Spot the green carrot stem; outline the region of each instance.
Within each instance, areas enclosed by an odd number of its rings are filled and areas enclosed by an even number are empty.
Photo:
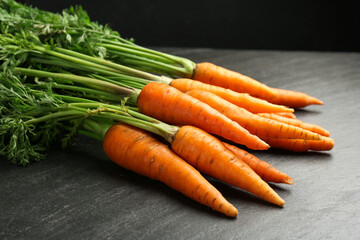
[[[159,81],[161,80],[161,78],[155,75],[138,70],[109,61],[103,59],[97,58],[87,55],[70,50],[61,48],[55,48],[56,51],[62,53],[82,59],[102,65],[115,69],[130,75],[150,80]]]
[[[100,45],[108,49],[116,50],[120,52],[124,52],[130,54],[128,55],[133,55],[159,61],[163,63],[174,64],[175,64],[175,61],[171,60],[173,59],[166,58],[162,56],[156,55],[152,53],[149,53],[141,49],[140,51],[136,45],[132,45],[130,46],[126,44],[120,43],[109,44],[107,43],[103,43]],[[106,42],[107,41],[106,39],[102,42]]]
[[[140,67],[141,65],[141,69],[150,69],[153,71],[155,69],[161,73],[161,72],[165,72],[170,75],[179,75],[179,73],[187,74],[185,69],[181,67],[176,66],[166,63],[161,62],[151,59],[140,56],[135,55],[126,53],[112,49],[109,49],[109,52],[115,55],[117,55],[121,57],[121,61],[126,64],[133,65],[131,66]]]
[[[103,119],[99,118],[95,118],[89,119],[91,118],[87,118],[82,121],[79,129],[78,130],[79,134],[83,134],[96,139],[102,141],[107,131],[114,123],[113,121],[100,121]]]
[[[47,54],[64,59],[69,61],[72,62],[84,65],[84,66],[93,67],[97,67],[95,68],[106,70],[112,72],[118,73],[122,73],[120,70],[104,65],[99,64],[94,62],[70,55],[64,54],[60,52],[48,49],[47,48],[35,45],[34,47],[33,45],[33,49],[43,53]]]
[[[121,98],[118,95],[110,93],[84,87],[79,87],[79,86],[60,84],[56,83],[51,85],[53,89],[54,88],[65,90],[69,90],[77,92],[90,94],[94,95],[98,98],[105,100],[116,102],[120,102]]]
[[[77,118],[82,116],[85,114],[81,111],[75,110],[63,110],[65,111],[61,111],[53,113],[48,114],[41,117],[35,118],[25,121],[25,123],[30,125],[33,124],[46,121],[52,119],[64,117],[72,116],[75,118]]]
[[[134,89],[122,87],[117,85],[100,80],[71,74],[55,73],[33,69],[17,67],[13,69],[23,75],[38,77],[49,77],[55,79],[60,79],[72,81],[74,82],[92,86],[97,89],[115,94],[117,94],[128,97],[137,98],[138,92]]]
[[[72,96],[56,94],[52,94],[57,98],[60,99],[65,102],[69,103],[73,102],[86,103],[90,103],[94,102],[93,100],[82,98]]]
[[[137,53],[142,52],[141,56],[145,56],[153,59],[154,60],[165,63],[167,61],[161,61],[161,59],[155,57],[161,57],[172,61],[177,65],[182,66],[183,70],[181,72],[183,75],[180,76],[188,77],[192,76],[194,69],[195,71],[196,64],[190,60],[188,59],[169,54],[164,53],[154,50],[147,48],[134,44],[130,45],[126,45],[127,48],[129,48],[137,50]],[[111,44],[116,45],[121,47],[125,46],[125,44],[115,41],[108,40],[103,38],[102,42]],[[144,53],[150,54],[152,55],[147,55]]]
[[[137,89],[141,89],[147,84],[151,82],[152,81],[143,80],[143,79],[139,81],[126,78],[118,77],[105,76],[96,74],[88,74],[89,77],[98,79],[102,80],[119,85],[119,86],[136,88]]]
[[[30,61],[36,63],[40,63],[49,65],[53,65],[63,67],[75,69],[90,72],[95,72],[109,76],[111,76],[115,77],[119,79],[119,81],[113,81],[108,78],[102,78],[102,80],[105,80],[112,83],[120,86],[131,86],[131,85],[125,85],[121,82],[133,83],[137,83],[145,85],[151,81],[140,78],[123,74],[121,73],[105,70],[94,65],[95,66],[90,66],[77,63],[74,63],[66,60],[51,56],[36,56],[38,57],[34,57],[30,58]]]
[[[147,116],[133,111],[120,106],[116,107],[112,105],[103,104],[94,102],[95,103],[69,103],[69,108],[75,109],[79,109],[81,111],[79,108],[88,109],[93,109],[93,113],[99,113],[99,117],[103,117],[122,122],[126,123],[133,126],[138,127],[144,130],[152,132],[158,134],[168,141],[172,140],[179,128],[176,126],[169,125]]]

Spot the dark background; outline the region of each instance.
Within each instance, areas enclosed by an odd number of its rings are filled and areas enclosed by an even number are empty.
[[[134,37],[138,44],[149,46],[209,47],[216,48],[250,49],[297,50],[334,51],[360,51],[360,34],[359,30],[360,16],[354,2],[350,4],[345,1],[303,1],[269,0],[257,1],[249,0],[195,1],[184,0],[180,1],[160,0],[147,1],[141,0],[105,0],[101,1],[79,0],[66,1],[62,0],[21,0],[24,2],[45,10],[58,11],[71,5],[80,4],[87,10],[91,18],[103,24],[108,23],[112,28],[117,30],[126,38]]]

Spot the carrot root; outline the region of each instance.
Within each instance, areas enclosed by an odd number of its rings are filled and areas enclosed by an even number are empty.
[[[272,103],[277,104],[288,106],[294,108],[302,108],[312,104],[317,105],[323,105],[324,103],[320,100],[314,97],[313,97],[301,92],[294,91],[282,89],[273,88],[273,90],[277,91],[277,97],[271,98],[263,98],[266,100]]]
[[[292,184],[294,183],[294,181],[291,177],[272,166],[268,163],[259,159],[253,155],[244,150],[241,149],[233,145],[227,144],[229,143],[224,143],[224,145],[234,153],[238,158],[242,160],[252,168],[264,181],[269,182],[279,183]]]
[[[205,63],[198,63],[194,74],[192,79],[200,81],[209,84],[219,86],[224,88],[231,89],[234,91],[244,93],[248,93],[253,96],[262,98],[266,97],[269,98],[273,98],[277,96],[277,92],[271,88],[247,76],[241,74],[237,72],[229,70],[211,63],[203,62]]]
[[[296,115],[293,113],[283,112],[279,112],[277,113],[273,113],[273,114],[288,118],[295,119],[296,119]]]
[[[178,125],[192,125],[202,129],[207,132],[221,136],[236,143],[243,144],[252,149],[257,150],[266,150],[270,146],[256,136],[251,134],[237,123],[231,120],[208,105],[168,85],[161,83],[151,82],[143,88],[138,99],[138,107],[140,112],[168,123]]]
[[[199,172],[170,150],[169,147],[153,137],[148,133],[142,130],[123,124],[115,124],[106,133],[103,143],[104,151],[112,161],[125,168],[137,173],[162,182],[192,199],[200,203],[208,206],[230,217],[236,217],[238,212],[236,208],[225,199],[218,190],[209,183]]]
[[[275,120],[280,122],[295,126],[308,130],[312,132],[317,133],[323,136],[329,137],[330,136],[330,132],[318,125],[314,124],[306,123],[298,119],[293,119],[280,116],[276,114],[270,113],[262,113],[257,115]]]
[[[285,202],[269,185],[265,182],[245,163],[240,159],[237,158],[233,152],[226,148],[224,144],[219,140],[200,129],[190,126],[183,126],[178,132],[171,146],[174,152],[201,172],[214,177],[222,181],[250,192],[261,198],[266,200],[279,206],[283,206]]]
[[[283,106],[270,103],[264,100],[253,97],[246,93],[240,93],[227,89],[221,87],[203,83],[199,81],[195,81],[190,79],[181,79],[173,79],[170,85],[183,92],[187,92],[191,90],[201,90],[205,91],[210,92],[232,103],[249,111],[253,113],[268,112],[293,112],[294,110],[290,108]]]
[[[261,138],[268,143],[273,148],[278,148],[285,149],[290,151],[299,152],[305,152],[310,150],[317,151],[330,151],[334,146],[334,141],[332,138],[328,137],[323,137],[319,140],[313,140],[295,139],[291,139],[269,138],[265,138]]]
[[[293,138],[317,140],[321,139],[321,135],[299,127],[280,122],[270,119],[254,114],[227,101],[216,95],[209,92],[198,90],[193,90],[186,93],[192,96],[197,99],[204,102],[210,106],[223,114],[232,120],[238,123],[243,127],[253,134],[259,137],[284,138]]]

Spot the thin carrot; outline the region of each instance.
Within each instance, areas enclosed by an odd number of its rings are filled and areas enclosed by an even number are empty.
[[[306,139],[319,140],[321,136],[320,135],[301,128],[290,125],[273,120],[253,114],[248,111],[233,104],[225,100],[220,97],[208,92],[199,90],[194,90],[187,92],[187,94],[199,100],[204,102],[210,106],[234,121],[238,123],[243,127],[253,134],[259,137],[284,138],[295,138]]]
[[[264,181],[278,183],[293,184],[293,179],[286,174],[280,171],[266,162],[259,159],[253,155],[244,150],[241,149],[233,145],[224,142],[224,145],[234,153],[238,158],[242,160],[250,166]]]
[[[175,154],[165,145],[145,131],[123,124],[116,124],[109,129],[106,134],[103,142],[103,146],[106,153],[114,162],[123,167],[137,173],[162,182],[174,189],[180,192],[194,200],[200,203],[208,206],[230,217],[236,217],[238,212],[236,208],[225,199],[218,190],[214,187],[195,169]]]
[[[296,115],[294,113],[282,112],[278,112],[276,113],[272,113],[283,117],[294,119],[296,119]]]
[[[300,108],[305,107],[312,104],[320,105],[324,105],[322,101],[314,97],[308,95],[304,93],[295,91],[281,89],[273,88],[278,93],[277,97],[269,98],[262,98],[270,102],[275,104],[279,104],[287,106],[294,108]]]
[[[205,63],[198,63],[196,66],[195,72],[193,75],[192,79],[196,80],[213,85],[219,86],[225,88],[230,89],[237,92],[244,93],[248,93],[253,96],[262,98],[266,97],[269,98],[273,98],[277,96],[277,92],[271,88],[247,76],[241,74],[221,67],[211,63],[203,62]]]
[[[334,146],[334,141],[332,138],[328,137],[322,137],[321,140],[313,140],[295,139],[291,139],[269,138],[265,138],[261,138],[268,143],[274,148],[278,148],[285,149],[290,151],[299,152],[305,152],[310,150],[319,151],[327,151],[331,150]]]
[[[253,97],[248,94],[243,93],[239,93],[231,90],[216,86],[189,79],[175,79],[171,81],[170,85],[174,87],[183,92],[187,92],[191,90],[202,90],[210,92],[217,95],[238,106],[244,108],[249,111],[254,113],[267,112],[293,112],[294,110],[290,108],[284,106],[272,104],[264,100]]]
[[[240,159],[237,158],[233,152],[226,148],[222,142],[211,135],[200,129],[190,126],[183,126],[177,133],[171,145],[172,150],[179,156],[203,173],[214,177],[220,180],[250,192],[270,202],[280,206],[284,205],[285,201],[265,182],[245,163]]]
[[[178,125],[192,125],[200,128],[210,133],[212,133],[233,141],[240,144],[243,144],[252,149],[259,150],[266,150],[269,146],[257,137],[251,134],[237,123],[231,120],[206,104],[190,96],[185,94],[174,88],[166,84],[154,82],[151,82],[143,88],[138,98],[138,107],[140,112],[168,123]]]
[[[275,120],[279,122],[283,122],[284,123],[302,128],[327,137],[330,136],[330,132],[318,125],[309,123],[306,123],[298,119],[293,119],[285,117],[280,116],[276,114],[270,113],[262,113],[257,115]]]

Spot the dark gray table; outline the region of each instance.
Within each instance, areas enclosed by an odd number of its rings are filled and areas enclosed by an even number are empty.
[[[283,185],[270,185],[287,201],[284,208],[275,207],[247,193],[208,178],[239,211],[237,219],[229,219],[191,200],[162,184],[125,170],[111,162],[103,153],[101,143],[82,137],[77,138],[76,144],[65,151],[55,146],[51,149],[46,160],[23,167],[11,165],[4,159],[0,159],[0,239],[7,239],[207,239],[359,239],[360,235],[360,63],[360,53],[296,52],[223,50],[201,49],[162,49],[162,50],[188,57],[197,62],[210,61],[253,77],[271,86],[301,91],[317,97],[326,103],[322,106],[312,106],[296,112],[299,119],[321,125],[330,131],[335,141],[335,149],[326,153],[311,152],[307,153],[294,153],[277,150],[255,153],[258,157],[274,165],[294,178],[295,184],[291,186]]]

